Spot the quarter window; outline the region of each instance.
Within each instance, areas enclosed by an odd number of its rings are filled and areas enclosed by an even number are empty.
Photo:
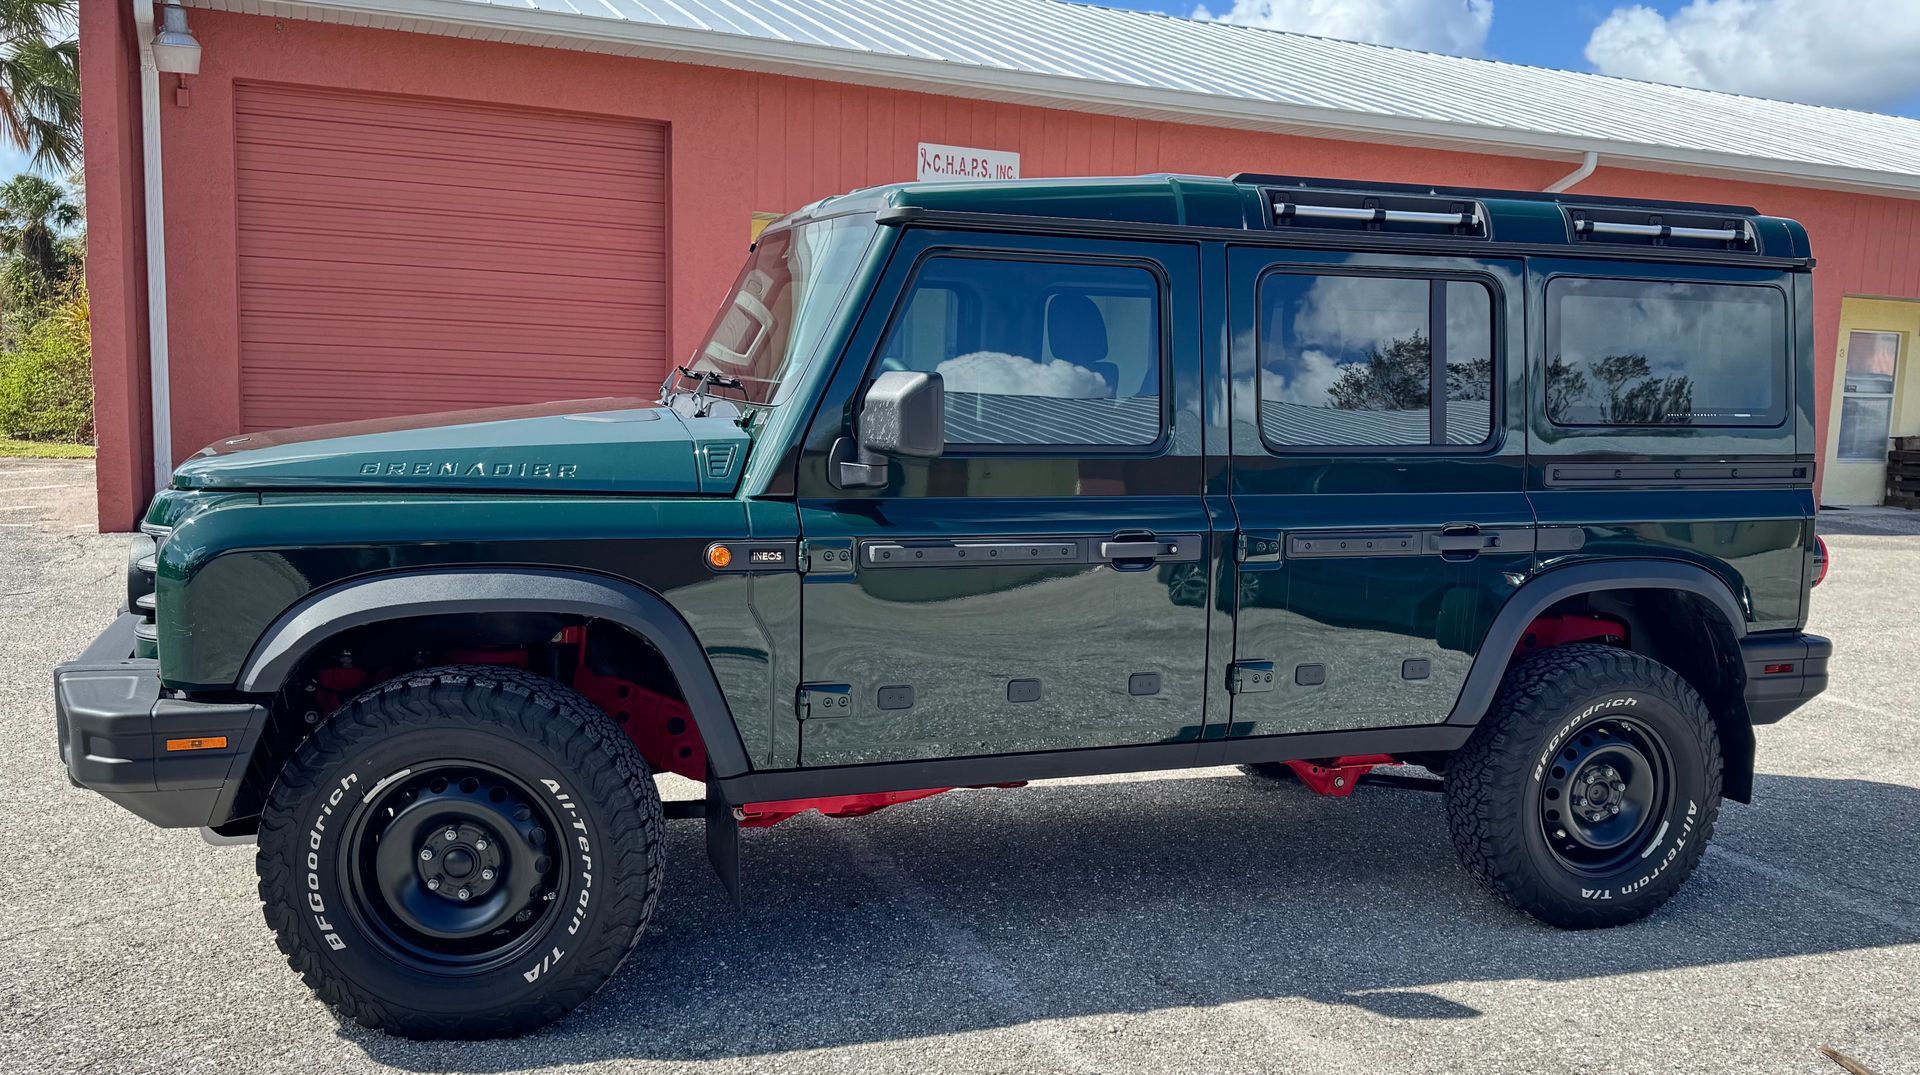
[[[956,446],[1143,446],[1157,442],[1163,430],[1161,288],[1157,275],[1138,265],[1056,262],[943,255],[925,261],[880,353],[879,369],[936,372],[944,380],[946,439]]]
[[[1787,364],[1784,294],[1772,287],[1644,281],[1555,278],[1547,286],[1547,358],[1545,400],[1548,416],[1556,424],[1572,426],[1775,426],[1785,419]]]
[[[1273,273],[1260,286],[1259,425],[1270,447],[1389,448],[1403,446],[1471,446],[1486,443],[1493,433],[1494,372],[1491,291],[1479,282],[1364,276]]]

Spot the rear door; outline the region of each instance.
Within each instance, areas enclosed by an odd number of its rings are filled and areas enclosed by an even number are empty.
[[[1534,518],[1525,493],[1524,364],[1508,354],[1523,354],[1524,265],[1518,260],[1370,255],[1241,247],[1229,250],[1229,314],[1233,330],[1232,496],[1240,527],[1232,734],[1254,736],[1438,723],[1447,719],[1494,614],[1534,565]]]
[[[1187,244],[972,234],[913,229],[906,232],[848,353],[826,395],[802,456],[797,490],[808,568],[803,588],[802,764],[822,765],[1199,741],[1206,689],[1208,567],[1215,560],[1200,489],[1198,248]],[[947,446],[939,458],[891,458],[885,488],[839,488],[828,478],[830,446],[855,431],[861,395],[874,378],[891,369],[937,373],[944,381]]]

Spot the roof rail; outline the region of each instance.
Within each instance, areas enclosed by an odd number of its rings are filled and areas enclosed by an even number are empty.
[[[1759,235],[1749,220],[1733,213],[1704,213],[1684,211],[1650,211],[1638,207],[1630,209],[1612,206],[1564,205],[1571,239],[1576,242],[1712,248],[1759,253]]]
[[[1758,210],[1752,207],[1726,204],[1689,202],[1494,188],[1475,188],[1365,181],[1347,179],[1306,177],[1256,173],[1238,173],[1228,177],[1230,182],[1268,187],[1291,187],[1329,191],[1348,191],[1479,199],[1525,200],[1571,205],[1637,207],[1707,213],[1759,216]]]
[[[1487,213],[1477,199],[1418,194],[1284,188],[1264,189],[1271,226],[1435,235],[1485,239],[1489,234]]]

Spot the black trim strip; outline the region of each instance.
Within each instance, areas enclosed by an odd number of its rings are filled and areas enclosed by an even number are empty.
[[[1200,561],[1203,538],[1197,534],[1175,534],[1151,538],[1075,537],[1039,538],[1032,537],[972,536],[953,538],[894,538],[861,541],[860,564],[869,569],[1035,565],[1077,565],[1119,562],[1132,557],[1103,555],[1102,546],[1112,544],[1158,544],[1159,551],[1147,558],[1157,563]]]
[[[963,229],[1022,232],[1033,234],[1172,239],[1193,242],[1210,240],[1279,247],[1331,248],[1348,251],[1399,254],[1433,254],[1476,257],[1525,256],[1746,266],[1811,272],[1814,259],[1769,256],[1730,251],[1670,248],[1605,247],[1604,253],[1568,244],[1517,243],[1375,233],[1289,231],[1069,218],[1034,215],[971,213],[928,209],[916,206],[896,206],[876,212],[876,222],[884,226],[934,225]]]
[[[1812,482],[1812,463],[1748,463],[1707,465],[1687,464],[1655,464],[1576,463],[1547,465],[1545,475],[1546,486],[1559,488],[1688,487],[1716,486],[1745,488],[1806,487]]]

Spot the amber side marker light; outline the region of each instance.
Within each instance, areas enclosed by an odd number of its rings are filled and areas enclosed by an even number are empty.
[[[724,569],[732,562],[732,552],[727,546],[717,544],[708,547],[706,554],[706,560],[710,567],[716,569]]]
[[[177,752],[227,748],[229,739],[225,736],[213,736],[209,737],[168,739],[165,746],[167,752]]]

